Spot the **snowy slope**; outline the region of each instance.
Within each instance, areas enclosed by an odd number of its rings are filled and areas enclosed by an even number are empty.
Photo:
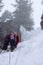
[[[37,33],[37,29],[35,32],[35,34],[38,33],[38,34],[31,37],[31,39],[27,41],[22,42],[18,45],[17,50],[16,48],[14,52],[8,52],[0,55],[0,65],[43,65],[43,30],[39,30]]]

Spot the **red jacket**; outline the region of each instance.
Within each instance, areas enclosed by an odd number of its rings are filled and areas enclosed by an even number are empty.
[[[18,35],[14,33],[16,35],[17,39],[17,46],[18,44],[21,40],[19,36]],[[6,36],[2,38],[2,42],[4,42],[7,35]]]
[[[19,36],[17,35],[16,35],[18,39],[17,46],[20,41],[21,43],[21,40]]]

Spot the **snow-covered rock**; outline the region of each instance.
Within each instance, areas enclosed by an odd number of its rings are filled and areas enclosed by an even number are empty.
[[[30,39],[32,35],[31,34],[29,31],[27,31],[21,24],[20,29],[21,37],[21,41],[25,41]]]

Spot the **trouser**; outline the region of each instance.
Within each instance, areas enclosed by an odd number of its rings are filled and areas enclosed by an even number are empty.
[[[11,48],[10,46],[11,51],[16,48],[17,45],[16,44],[15,40],[10,40],[10,42]]]
[[[11,45],[10,49],[13,50],[15,47],[16,49],[16,45],[17,46],[15,41],[13,40],[9,40],[11,41],[6,40],[4,43],[2,50],[7,50],[7,48],[10,42],[10,47]]]
[[[5,40],[3,44],[2,50],[6,50],[8,45],[9,45],[9,41],[7,40]]]

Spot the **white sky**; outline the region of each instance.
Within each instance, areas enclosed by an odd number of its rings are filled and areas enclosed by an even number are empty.
[[[32,4],[33,12],[33,19],[35,23],[34,28],[35,26],[35,30],[37,27],[40,27],[40,23],[41,19],[40,18],[42,13],[42,9],[41,0],[30,0],[33,1],[33,6]],[[5,5],[1,13],[1,14],[6,10],[10,10],[8,11],[13,12],[15,10],[13,6],[11,6],[11,3],[15,3],[15,0],[3,0],[3,2]]]

